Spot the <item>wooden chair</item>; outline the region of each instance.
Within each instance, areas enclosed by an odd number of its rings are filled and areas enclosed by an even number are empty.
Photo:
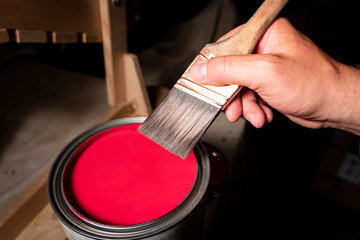
[[[125,0],[65,0],[61,1],[49,0],[36,0],[32,1],[20,0],[3,0],[0,5],[0,43],[11,41],[19,43],[43,43],[47,42],[58,43],[74,43],[78,42],[87,43],[98,43],[102,42],[104,53],[107,92],[109,104],[115,109],[120,109],[131,104],[131,115],[138,115],[147,116],[151,110],[139,65],[136,56],[128,53],[127,48],[126,9]]]
[[[85,44],[102,42],[104,55],[108,101],[112,108],[110,112],[101,118],[100,122],[106,121],[115,118],[127,116],[147,116],[152,110],[140,67],[136,55],[127,52],[126,8],[124,0],[65,0],[61,1],[49,0],[3,0],[0,4],[0,44],[12,41],[19,43],[72,43],[81,42]],[[46,185],[48,169],[9,207],[0,214],[0,239],[24,239],[28,240],[35,239],[65,239],[66,237],[52,211],[47,199]]]

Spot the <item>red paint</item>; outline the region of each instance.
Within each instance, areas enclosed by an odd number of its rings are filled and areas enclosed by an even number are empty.
[[[72,158],[70,163],[65,172],[63,182],[65,195],[69,202],[76,211],[85,217],[100,223],[112,225],[125,226],[143,223],[162,217],[173,210],[184,200],[191,190],[195,182],[197,174],[197,163],[194,153],[190,154],[188,158],[184,160],[167,151],[141,134],[137,130],[139,124],[132,124],[117,127],[107,130],[92,137],[82,144]]]

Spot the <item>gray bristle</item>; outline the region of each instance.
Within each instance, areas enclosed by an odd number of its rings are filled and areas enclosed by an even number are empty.
[[[220,112],[220,108],[206,102],[182,91],[175,88],[172,88],[168,95],[149,117],[144,122],[139,128],[140,132],[166,149],[184,159],[191,152],[206,130],[218,114]]]

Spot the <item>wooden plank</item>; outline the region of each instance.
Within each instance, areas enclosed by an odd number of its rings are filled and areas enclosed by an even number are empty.
[[[6,209],[0,215],[0,239],[4,239],[8,240],[13,239],[20,234],[23,230],[29,223],[48,202],[47,197],[46,185],[49,168],[16,200]]]
[[[34,0],[30,1],[26,0],[2,0],[0,10],[0,28],[31,30],[38,30],[60,32],[95,32],[100,33],[101,31],[98,1],[80,0],[63,0],[60,2],[56,0]]]
[[[6,29],[0,29],[0,43],[10,42],[8,41],[10,40],[9,37],[8,33]]]
[[[16,31],[15,29],[15,41],[18,43],[43,43],[47,42],[47,33],[44,31],[39,31],[21,30],[17,29]]]
[[[20,234],[16,239],[17,240],[63,240],[67,239],[65,233],[62,228],[60,223],[53,212],[49,203],[48,203]]]
[[[125,93],[126,101],[130,103],[133,109],[133,116],[147,116],[151,113],[152,109],[147,91],[140,66],[138,59],[136,55],[128,53],[124,55],[125,73]]]
[[[95,33],[85,32],[81,34],[81,39],[83,43],[100,43],[102,41],[101,34],[102,33]]]
[[[75,32],[52,32],[51,35],[51,41],[54,43],[76,43],[78,39],[77,38],[77,33]]]
[[[125,5],[125,1],[119,1],[122,3],[116,6],[109,1],[99,0],[100,17],[101,21],[102,37],[104,57],[107,87],[108,101],[111,106],[115,108],[124,102],[126,103],[124,75],[124,61],[123,57],[127,50],[127,37],[126,26]]]

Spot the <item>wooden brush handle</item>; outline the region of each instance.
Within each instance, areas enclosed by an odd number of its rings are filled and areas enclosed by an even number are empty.
[[[230,37],[222,41],[214,43],[208,44],[204,47],[209,51],[216,56],[230,55],[251,54],[253,51],[260,38],[275,19],[280,12],[289,0],[265,0],[259,8],[244,26],[240,30]]]

